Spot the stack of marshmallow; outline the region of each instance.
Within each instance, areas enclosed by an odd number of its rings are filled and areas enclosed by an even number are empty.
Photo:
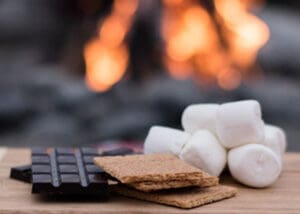
[[[246,101],[233,102],[220,105],[216,104],[200,104],[188,106],[184,111],[182,117],[182,125],[185,131],[159,126],[155,126],[151,128],[145,141],[144,148],[144,153],[171,153],[175,154],[187,162],[203,170],[212,175],[219,176],[224,169],[227,163],[230,171],[233,177],[240,182],[246,185],[259,188],[268,186],[275,182],[282,170],[282,156],[286,148],[286,139],[284,131],[278,127],[270,125],[265,125],[261,116],[261,108],[259,102],[252,100],[244,100]]]

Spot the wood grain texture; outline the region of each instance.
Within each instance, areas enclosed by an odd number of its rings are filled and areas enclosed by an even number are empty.
[[[299,213],[300,209],[300,153],[289,153],[285,155],[284,162],[284,170],[280,178],[272,187],[265,189],[252,189],[238,184],[231,179],[229,175],[224,175],[221,179],[221,183],[229,184],[238,187],[239,191],[236,197],[190,210],[185,210],[137,200],[127,198],[119,196],[113,197],[108,201],[100,201],[96,199],[92,200],[71,198],[67,199],[47,198],[31,194],[31,185],[29,184],[13,180],[8,178],[10,167],[30,163],[30,151],[27,149],[8,149],[0,164],[0,214],[10,213],[41,214],[64,214],[68,213],[77,214],[81,213],[85,214],[90,213],[163,213],[176,213],[180,212],[185,213],[276,213]]]

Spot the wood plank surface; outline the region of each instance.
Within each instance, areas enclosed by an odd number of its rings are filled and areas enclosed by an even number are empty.
[[[222,177],[221,182],[238,187],[239,191],[236,197],[201,207],[187,210],[131,199],[119,196],[113,197],[108,201],[100,201],[96,199],[91,200],[87,199],[69,198],[47,198],[31,194],[31,185],[29,184],[10,179],[9,176],[10,167],[30,163],[30,151],[27,149],[8,149],[2,159],[0,165],[0,214],[10,213],[41,214],[62,214],[70,213],[75,214],[84,213],[82,214],[92,213],[176,213],[180,212],[185,213],[275,213],[300,213],[300,153],[289,153],[284,156],[284,170],[278,181],[272,187],[265,189],[252,189],[238,184],[231,179],[229,175]]]

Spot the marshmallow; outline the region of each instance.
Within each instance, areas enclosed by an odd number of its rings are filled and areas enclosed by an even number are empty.
[[[186,132],[193,133],[198,130],[201,129],[207,129],[214,133],[216,133],[216,113],[219,106],[218,104],[195,104],[187,107],[183,112],[181,120],[183,128]]]
[[[280,151],[281,155],[283,155],[286,149],[287,143],[286,136],[284,130],[279,127],[273,125],[267,124],[265,126],[265,133],[267,138],[268,136],[268,140],[267,141],[271,142],[273,141],[279,144]],[[268,144],[270,144],[271,143],[266,143]],[[264,141],[266,142],[266,140]]]
[[[200,130],[195,132],[183,148],[179,156],[183,160],[198,168],[199,168],[210,174],[215,176],[219,176],[223,170],[225,166],[226,162],[226,150],[221,146],[216,138],[212,133],[207,130]]]
[[[261,110],[260,105],[257,101],[251,100],[244,101],[234,102],[223,104],[219,107],[216,117],[216,126],[217,134],[219,138],[222,145],[226,148],[231,148],[239,146],[250,143],[258,143],[264,141],[264,123],[261,117]]]
[[[228,154],[228,164],[231,174],[235,179],[244,184],[253,187],[261,188],[266,187],[270,185],[275,182],[278,177],[280,173],[282,168],[282,164],[277,156],[272,150],[265,146],[258,144],[249,144],[237,148],[231,149]]]
[[[271,126],[269,125],[265,125],[265,138],[262,144],[266,146],[275,152],[276,155],[281,159],[285,149],[285,143],[286,145],[285,139],[283,134],[282,136],[283,131],[276,127]]]
[[[190,138],[190,134],[187,133],[179,130],[160,126],[152,126],[145,140],[144,147],[144,153],[172,153],[178,155],[179,155],[180,152],[183,146],[188,140]]]

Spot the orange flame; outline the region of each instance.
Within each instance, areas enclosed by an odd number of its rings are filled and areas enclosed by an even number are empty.
[[[218,18],[213,19],[213,15],[208,13],[197,1],[193,0],[181,1],[183,0],[164,0],[164,5],[162,29],[163,36],[166,48],[164,60],[169,73],[176,78],[187,78],[195,72],[197,77],[215,79],[219,86],[226,90],[230,90],[239,86],[242,79],[242,75],[241,71],[246,70],[255,62],[258,50],[267,42],[269,35],[269,31],[266,25],[258,18],[248,12],[253,2],[252,0],[215,0],[214,2]],[[216,29],[219,22],[221,26],[220,29]],[[220,38],[220,34],[224,34],[224,38]]]
[[[129,52],[124,40],[132,22],[132,18],[137,8],[138,4],[138,0],[115,0],[111,14],[101,23],[99,30],[98,37],[91,40],[87,43],[84,49],[84,57],[86,65],[86,82],[90,89],[100,92],[107,90],[110,88],[122,78],[126,71],[129,59]]]
[[[223,90],[231,90],[239,86],[242,80],[244,71],[247,71],[255,62],[258,51],[265,44],[269,38],[269,30],[265,23],[249,12],[255,0],[214,0],[215,9],[215,13],[211,13],[195,0],[163,0],[163,9],[161,30],[163,38],[165,42],[164,64],[171,75],[176,78],[181,79],[187,78],[193,75],[209,82],[216,82]],[[115,0],[113,5],[111,14],[102,21],[98,31],[98,36],[87,43],[84,50],[84,56],[86,64],[86,81],[89,87],[95,91],[104,91],[109,89],[123,77],[126,71],[129,61],[129,51],[125,41],[126,36],[131,25],[133,17],[138,5],[138,0]]]
[[[254,63],[256,59],[257,53],[262,46],[268,41],[269,37],[269,30],[265,23],[255,16],[248,12],[252,5],[253,1],[237,0],[229,0],[225,1],[219,0],[215,0],[215,4],[217,12],[224,21],[224,26],[230,31],[226,34],[230,49],[230,54],[234,62],[239,66],[243,68],[246,68],[250,66]]]
[[[228,68],[230,69],[225,69],[218,74],[217,79],[219,85],[222,89],[227,90],[231,90],[236,88],[240,85],[241,79],[241,75],[239,71],[237,70],[232,69]]]

